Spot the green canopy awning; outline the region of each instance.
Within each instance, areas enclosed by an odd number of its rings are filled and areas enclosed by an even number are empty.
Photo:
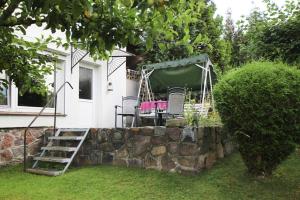
[[[208,62],[209,60],[209,58],[207,54],[203,54],[199,55],[191,57],[178,60],[162,62],[161,63],[157,63],[153,64],[145,65],[144,68],[149,69],[158,69],[174,67],[178,67],[190,65],[202,63]]]
[[[158,93],[166,91],[168,87],[183,87],[190,88],[195,91],[196,90],[200,90],[203,83],[204,76],[202,75],[203,69],[195,64],[201,65],[204,69],[207,65],[210,65],[210,69],[212,77],[212,82],[216,81],[216,76],[212,69],[212,65],[207,54],[203,54],[196,56],[179,60],[165,62],[147,65],[144,66],[144,69],[149,70],[154,70],[150,76],[150,82],[152,91]],[[208,79],[206,83],[209,83]]]

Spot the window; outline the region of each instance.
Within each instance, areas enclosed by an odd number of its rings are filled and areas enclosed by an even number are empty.
[[[47,103],[50,97],[51,97],[51,93],[45,94],[47,95],[42,95],[34,93],[28,92],[26,92],[22,95],[18,94],[18,106],[38,107],[44,107]],[[48,107],[52,107],[54,106],[53,104]]]
[[[52,95],[54,90],[53,86],[54,78],[54,74],[52,74],[45,77],[46,84],[48,88],[48,93],[43,95],[27,91],[23,94],[18,93],[18,106],[35,107],[43,107],[47,104],[50,99]],[[54,106],[53,102],[52,104],[47,107],[53,108]]]
[[[6,80],[7,78],[5,74],[4,73],[0,73],[0,106],[8,106],[9,104],[9,88],[5,87],[3,83],[3,80]]]
[[[79,70],[79,97],[80,99],[84,99],[91,100],[92,98],[92,75],[93,71],[91,69],[80,67]]]

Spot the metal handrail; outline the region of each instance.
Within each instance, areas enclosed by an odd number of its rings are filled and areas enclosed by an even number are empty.
[[[71,82],[65,81],[59,88],[51,97],[46,104],[34,118],[27,127],[24,132],[24,153],[23,151],[24,161],[23,170],[26,171],[26,161],[27,153],[26,146],[27,132],[31,126],[37,119],[39,117],[40,117],[43,112],[50,104],[54,100],[56,101],[57,97],[57,94],[66,86],[64,85],[68,84],[72,90],[73,88],[73,86],[69,83]],[[56,108],[55,111],[54,117],[56,118]],[[56,106],[56,102],[55,103],[55,108]]]

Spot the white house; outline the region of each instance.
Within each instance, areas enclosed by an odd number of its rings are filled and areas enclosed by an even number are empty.
[[[112,57],[108,61],[100,60],[95,61],[88,55],[83,58],[71,71],[71,64],[74,64],[86,53],[78,49],[71,57],[71,49],[58,48],[50,45],[47,51],[57,54],[58,59],[56,77],[56,90],[66,81],[72,84],[73,90],[66,84],[64,88],[58,93],[57,106],[57,128],[105,128],[114,127],[114,115],[115,113],[114,106],[121,103],[122,96],[126,96],[137,95],[137,81],[126,79],[126,56],[131,55],[123,50],[116,50],[112,53]],[[27,127],[34,117],[44,106],[46,101],[45,97],[29,94],[22,96],[18,95],[18,89],[12,84],[7,90],[1,91],[0,108],[0,128]],[[33,125],[33,127],[46,126],[53,126],[54,117],[54,107],[45,109],[41,117],[39,117]],[[41,33],[37,27],[31,27],[28,31],[29,38],[39,36]],[[54,74],[47,78],[47,83],[51,86],[55,78]],[[51,33],[43,31],[46,35]],[[57,36],[63,36],[59,32]],[[0,76],[4,77],[3,72]]]

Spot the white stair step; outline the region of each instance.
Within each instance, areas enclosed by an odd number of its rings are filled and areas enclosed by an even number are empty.
[[[64,163],[68,163],[70,160],[70,158],[58,157],[35,157],[32,159],[39,161],[51,162]]]
[[[61,127],[60,132],[85,132],[88,130],[85,128],[62,128]]]
[[[48,139],[59,140],[81,140],[85,137],[81,136],[50,136],[52,137],[48,137]]]
[[[34,168],[30,168],[25,170],[28,171],[26,172],[37,174],[51,176],[57,176],[62,174],[63,173],[62,169],[61,171],[50,170],[42,169]]]
[[[62,151],[71,152],[76,151],[76,147],[70,147],[56,146],[51,146],[47,147],[43,147],[40,149],[45,150],[51,151],[49,150],[54,151]]]

